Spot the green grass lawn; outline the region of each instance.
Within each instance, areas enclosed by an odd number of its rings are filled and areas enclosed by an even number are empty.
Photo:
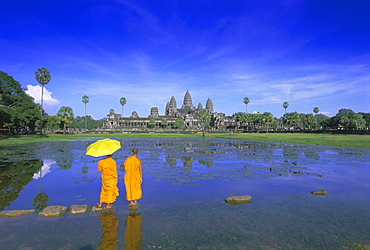
[[[281,142],[301,144],[309,144],[330,146],[358,148],[370,148],[370,135],[357,135],[323,134],[290,133],[252,133],[230,134],[226,133],[222,134],[216,133],[218,134],[207,133],[205,137],[215,137],[230,138],[251,140],[260,141]],[[194,134],[182,134],[178,133],[168,134],[140,134],[142,133],[134,134],[124,134],[76,134],[70,135],[54,134],[32,135],[0,135],[0,146],[9,146],[17,144],[21,144],[46,141],[66,141],[77,140],[85,138],[155,138],[178,137],[202,137],[202,133]]]

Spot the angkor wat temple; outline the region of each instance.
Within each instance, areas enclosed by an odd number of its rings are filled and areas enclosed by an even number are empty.
[[[203,105],[200,102],[197,107],[193,106],[192,98],[189,92],[187,91],[184,97],[183,104],[180,108],[177,108],[177,104],[173,95],[169,101],[168,100],[165,110],[165,115],[160,116],[157,107],[151,107],[150,114],[148,117],[139,117],[136,111],[133,111],[130,117],[123,117],[119,114],[109,114],[107,115],[103,125],[103,129],[117,130],[134,131],[147,130],[148,128],[167,129],[174,128],[175,121],[181,116],[184,120],[184,126],[182,129],[190,131],[196,131],[201,130],[203,125],[202,122],[197,119],[197,115],[199,111],[204,109]],[[209,129],[214,130],[223,130],[235,124],[235,120],[231,117],[226,116],[222,113],[218,113],[214,112],[212,100],[208,98],[205,105],[205,109],[211,114],[211,121],[210,119]],[[165,119],[167,125],[163,125]],[[154,120],[155,125],[152,124]]]

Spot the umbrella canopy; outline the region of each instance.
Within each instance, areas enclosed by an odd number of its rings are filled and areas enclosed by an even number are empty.
[[[104,140],[99,140],[89,145],[86,150],[86,155],[88,155],[96,157],[107,155],[109,155],[113,153],[118,150],[121,146],[119,141],[111,139],[102,139]]]

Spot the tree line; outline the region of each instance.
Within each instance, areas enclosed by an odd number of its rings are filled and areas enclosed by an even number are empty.
[[[72,108],[64,106],[59,109],[55,116],[49,116],[43,109],[43,88],[51,79],[50,72],[44,68],[40,68],[35,73],[35,78],[42,86],[41,101],[41,105],[34,102],[34,98],[25,93],[20,84],[10,76],[4,72],[0,70],[0,129],[8,131],[26,133],[34,133],[43,129],[56,130],[69,128],[86,129],[94,129],[101,128],[103,124],[103,119],[95,120],[90,116],[86,114],[86,106],[89,102],[89,97],[85,95],[82,98],[82,102],[85,106],[85,116],[80,116],[74,117]],[[286,110],[289,106],[288,102],[283,102],[283,108],[285,109],[285,114],[279,118],[274,117],[270,112],[252,114],[245,112],[239,112],[233,115],[236,122],[236,126],[248,130],[266,130],[267,132],[272,129],[282,128],[287,129],[368,129],[370,126],[370,113],[356,113],[349,109],[340,109],[334,117],[329,117],[319,113],[319,108],[315,107],[313,111],[315,115],[292,112],[286,113]],[[209,126],[210,118],[211,114],[205,111],[200,113],[196,116],[202,123],[203,133],[205,128]],[[182,117],[178,117],[173,128],[180,128],[185,126],[184,121]],[[126,98],[122,97],[119,101],[122,106],[122,117],[123,115],[123,108],[126,103]],[[243,101],[247,106],[250,101],[246,96]],[[161,126],[167,126],[169,121],[163,120]],[[149,125],[155,125],[154,119]],[[114,113],[113,108],[108,113]]]
[[[262,114],[258,113],[252,114],[245,112],[239,112],[234,115],[238,127],[242,127],[248,130],[259,130],[264,129],[267,133],[269,129],[277,129],[294,130],[298,129],[302,130],[309,129],[334,129],[349,130],[368,129],[370,126],[370,113],[365,113],[361,112],[357,113],[350,109],[340,109],[336,115],[332,117],[329,117],[323,114],[319,114],[319,107],[313,107],[313,114],[306,114],[295,112],[286,113],[286,109],[290,106],[288,102],[284,102],[282,106],[285,110],[285,114],[281,117],[279,119],[274,117],[269,111]],[[244,104],[248,105],[250,101],[248,97],[244,97]]]
[[[35,73],[35,78],[42,86],[41,105],[34,102],[34,98],[28,95],[21,87],[20,83],[4,72],[0,70],[0,133],[34,133],[38,131],[42,132],[42,128],[51,130],[62,129],[66,130],[67,126],[73,128],[81,128],[94,129],[99,128],[103,125],[103,120],[93,120],[90,116],[80,117],[81,116],[74,117],[72,108],[64,106],[60,108],[55,116],[50,116],[42,109],[43,99],[43,86],[49,82],[51,78],[50,73],[46,68],[40,68]]]

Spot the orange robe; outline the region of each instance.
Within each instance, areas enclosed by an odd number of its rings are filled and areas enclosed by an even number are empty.
[[[140,199],[142,196],[141,184],[142,182],[142,175],[141,160],[139,159],[135,156],[129,156],[124,163],[125,169],[125,175],[124,179],[126,190],[126,199],[129,201]]]
[[[112,203],[116,200],[116,196],[119,196],[117,184],[118,178],[116,163],[111,157],[107,157],[103,159],[101,159],[98,163],[98,171],[101,172],[102,183],[102,187],[100,195],[100,202],[107,203]]]

